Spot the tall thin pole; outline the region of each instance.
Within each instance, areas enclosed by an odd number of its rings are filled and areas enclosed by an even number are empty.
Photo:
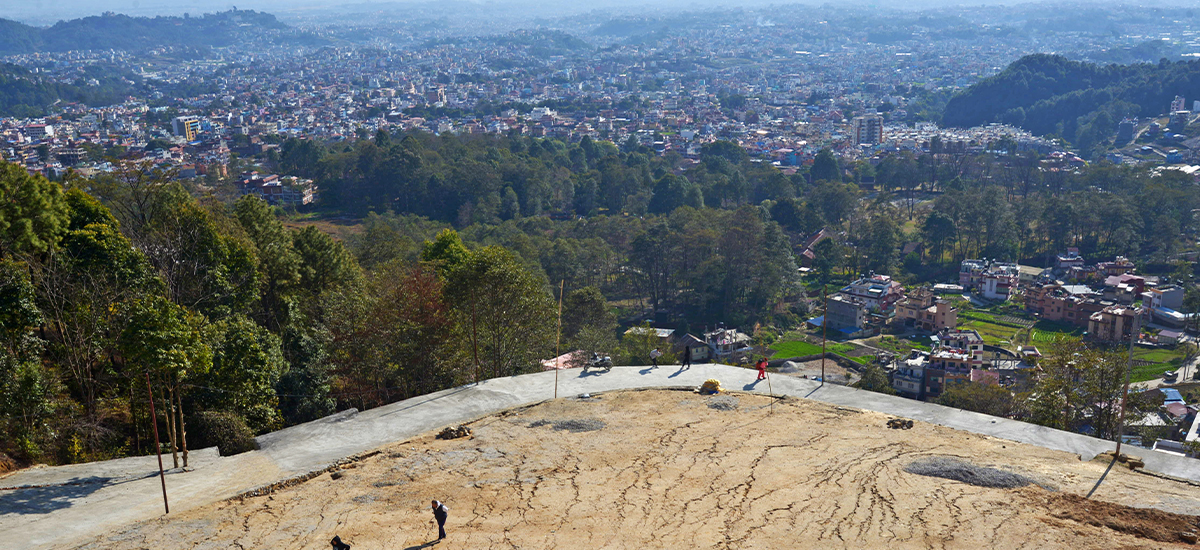
[[[556,337],[555,379],[554,398],[557,398],[557,391],[560,366],[561,348],[561,321],[563,297],[563,293],[565,286],[565,279],[560,281],[560,296],[558,306],[558,325]]]
[[[475,292],[472,288],[472,339],[473,357],[475,369],[475,382],[477,385],[480,381],[480,368],[478,356],[477,338],[476,319],[476,307]]]
[[[158,464],[160,472],[160,478],[164,502],[165,513],[169,514],[169,507],[165,483],[165,475],[162,464],[161,447],[157,425],[157,421],[154,406],[154,402],[150,380],[148,372],[145,373],[149,397],[150,413],[154,434],[154,442],[158,459]]]
[[[1133,330],[1131,334],[1127,370],[1118,422],[1117,440],[1115,456],[1119,458],[1122,443],[1125,413],[1129,390],[1133,360],[1134,346],[1140,335],[1141,310],[1139,310],[1135,316]]]
[[[826,356],[825,358],[826,350],[827,328],[829,320],[827,288],[823,285],[823,292],[824,310],[822,326],[822,346],[821,369],[821,380],[820,387],[824,386],[826,376],[825,369]]]

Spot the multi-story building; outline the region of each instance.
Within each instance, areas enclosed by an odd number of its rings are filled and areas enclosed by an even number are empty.
[[[877,114],[872,114],[855,117],[852,121],[852,131],[855,144],[869,144],[876,145],[883,142],[883,117]]]
[[[980,288],[982,296],[986,299],[992,300],[1007,301],[1012,295],[1017,286],[1020,275],[1019,267],[1013,263],[1007,263],[993,262],[983,274],[982,284]]]
[[[840,290],[840,294],[860,300],[868,310],[883,312],[890,312],[895,304],[904,297],[903,286],[886,275],[879,275],[872,272],[866,277],[856,280]]]
[[[1101,342],[1116,343],[1128,340],[1133,333],[1136,318],[1138,314],[1134,308],[1120,305],[1114,305],[1103,308],[1100,312],[1092,314],[1089,319],[1088,326],[1089,338]]]
[[[926,353],[915,351],[908,359],[901,362],[892,374],[892,386],[902,395],[916,399],[934,399],[941,396],[948,384],[973,382],[986,383],[997,383],[999,379],[996,372],[987,370],[988,364],[984,359],[983,339],[975,330],[944,329],[934,336],[932,352]]]
[[[1091,315],[1114,303],[1103,300],[1099,294],[1084,285],[1070,285],[1066,286],[1055,283],[1027,289],[1025,297],[1025,309],[1044,320],[1068,322],[1086,328]]]
[[[184,137],[188,141],[194,141],[200,130],[200,122],[198,118],[189,116],[179,116],[172,120],[172,130],[175,135]]]
[[[1177,285],[1171,284],[1162,286],[1149,288],[1143,294],[1143,298],[1147,301],[1146,305],[1151,308],[1165,308],[1175,310],[1179,310],[1182,306],[1185,292],[1183,288]]]
[[[1067,249],[1067,253],[1063,254],[1057,255],[1055,265],[1056,269],[1067,270],[1073,267],[1082,267],[1086,262],[1084,258],[1079,253],[1077,248],[1072,247]]]
[[[54,136],[55,132],[54,126],[50,124],[32,124],[25,127],[25,132],[31,139],[41,139]]]
[[[298,206],[310,204],[315,200],[315,189],[312,180],[301,179],[293,176],[281,177],[273,174],[269,175],[261,175],[256,172],[252,172],[244,175],[243,179],[238,182],[239,191],[241,195],[255,195],[273,205],[281,205]]]
[[[964,289],[977,289],[985,299],[1007,301],[1018,284],[1020,277],[1020,269],[1018,264],[996,261],[968,259],[960,262],[959,283]]]
[[[1124,256],[1117,256],[1115,260],[1110,262],[1101,262],[1097,264],[1097,268],[1101,271],[1105,277],[1124,275],[1134,270],[1134,264]]]
[[[943,329],[957,327],[957,309],[947,300],[939,298],[931,289],[921,288],[912,292],[896,304],[896,322],[901,322],[908,326],[914,326],[929,332],[937,332]]]
[[[866,326],[868,314],[866,304],[860,299],[840,294],[835,294],[828,297],[824,321],[830,329],[841,331],[850,334],[858,333]]]

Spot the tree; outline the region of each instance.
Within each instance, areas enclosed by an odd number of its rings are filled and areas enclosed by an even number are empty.
[[[181,393],[187,383],[202,376],[212,366],[212,352],[205,342],[202,317],[159,296],[149,296],[128,302],[124,310],[125,323],[119,339],[119,348],[126,361],[150,374],[151,379],[160,386],[160,396],[166,406],[162,409],[165,416],[168,435],[175,467],[179,467],[178,449],[183,449],[183,466],[187,466],[188,453]]]
[[[156,200],[155,217],[143,227],[134,243],[143,251],[166,285],[168,297],[176,303],[217,319],[245,310],[258,298],[260,285],[263,280],[254,246],[234,221],[219,217],[203,207],[178,186],[161,189]]]
[[[812,261],[813,268],[817,273],[822,286],[828,284],[831,278],[833,268],[837,265],[840,258],[840,252],[839,247],[833,239],[828,237],[820,240],[813,246],[813,251],[814,257]]]
[[[850,216],[856,205],[856,195],[854,186],[847,184],[827,182],[815,185],[810,192],[809,203],[815,207],[823,219],[832,224],[839,224]]]
[[[1079,341],[1059,341],[1054,344],[1050,354],[1038,362],[1042,372],[1036,379],[1030,402],[1031,413],[1033,422],[1055,428],[1071,431],[1089,431],[1102,439],[1116,438],[1124,383],[1128,367],[1126,356],[1122,351],[1091,348]],[[1147,396],[1132,392],[1126,405],[1126,418],[1136,418],[1161,406],[1161,396],[1156,403]]]
[[[607,300],[597,287],[585,287],[568,293],[563,302],[562,325],[562,335],[565,341],[571,341],[584,329],[591,328],[612,333],[616,330],[617,322],[615,317],[608,307]]]
[[[41,177],[32,175],[21,166],[0,161],[0,257],[17,253],[43,253],[53,248],[66,230],[68,223],[68,211],[60,186]]]
[[[193,401],[202,409],[227,412],[239,415],[254,432],[261,433],[280,427],[280,416],[275,386],[287,366],[282,354],[280,338],[243,316],[230,316],[206,328],[206,340],[212,351],[212,368],[195,376],[199,389],[190,393]]]
[[[238,200],[235,206],[236,217],[255,247],[261,283],[261,305],[259,322],[277,334],[289,321],[292,294],[301,280],[302,258],[295,251],[291,234],[275,216],[273,209],[264,201],[252,195],[247,195]]]
[[[947,215],[939,211],[934,211],[928,215],[922,226],[922,234],[933,250],[937,263],[943,262],[946,242],[954,239],[956,230],[954,220]]]
[[[663,354],[658,359],[660,364],[670,364],[676,360],[673,351],[669,345],[665,345],[651,326],[649,322],[645,322],[640,325],[633,327],[622,336],[621,343],[624,356],[621,358],[621,362],[630,365],[647,365],[652,363],[651,350],[657,349]]]
[[[542,281],[524,266],[512,252],[498,246],[488,246],[475,251],[461,264],[448,273],[446,294],[458,313],[459,324],[466,338],[464,342],[470,357],[478,356],[479,366],[492,377],[507,376],[534,371],[538,360],[553,350],[555,327],[555,306]]]
[[[885,215],[878,215],[871,219],[869,227],[867,253],[868,258],[867,263],[868,268],[880,273],[889,273],[895,265],[900,236],[900,228],[892,217]]]
[[[447,228],[441,230],[433,241],[426,241],[423,246],[420,257],[421,261],[432,263],[440,270],[454,270],[468,259],[470,254],[458,233],[452,229]]]
[[[1020,408],[1013,392],[1002,386],[980,383],[963,382],[948,385],[942,395],[938,398],[937,403],[947,406],[995,416],[1010,418],[1017,414]]]
[[[464,380],[452,371],[451,340],[454,318],[444,297],[444,283],[433,270],[423,266],[408,266],[396,261],[378,271],[372,279],[365,294],[354,293],[352,288],[341,288],[333,294],[335,302],[328,307],[331,336],[330,359],[340,379],[339,393],[343,402],[367,408],[449,387]]]
[[[889,381],[886,373],[881,368],[876,365],[868,365],[864,369],[860,379],[853,387],[870,391],[892,395],[897,393]]]
[[[814,162],[810,170],[810,174],[813,182],[822,181],[840,183],[842,182],[841,171],[836,158],[830,149],[823,149],[814,157]]]
[[[311,225],[293,234],[293,248],[301,261],[299,286],[312,298],[337,286],[354,283],[361,278],[360,269],[344,246],[327,234]]]

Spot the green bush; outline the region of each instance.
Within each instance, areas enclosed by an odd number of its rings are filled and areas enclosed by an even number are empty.
[[[229,456],[257,449],[258,447],[253,434],[242,417],[232,413],[224,412],[205,411],[198,414],[192,424],[190,431],[193,438],[195,448],[204,448],[217,445],[220,456]]]

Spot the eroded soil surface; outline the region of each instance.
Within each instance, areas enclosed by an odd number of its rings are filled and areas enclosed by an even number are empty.
[[[438,549],[719,548],[1138,548],[1187,547],[1179,533],[1197,529],[1200,488],[1114,467],[1092,502],[1081,499],[1104,471],[1104,462],[1081,462],[1077,456],[921,423],[908,430],[887,429],[888,416],[797,399],[778,401],[755,395],[733,394],[737,406],[709,407],[712,398],[684,392],[654,390],[605,394],[593,399],[561,399],[489,417],[470,424],[474,437],[440,441],[431,434],[392,446],[346,468],[264,496],[231,500],[129,527],[93,540],[83,548],[110,549],[327,548],[335,533],[357,550],[429,548],[436,537],[429,501],[439,498],[449,506],[448,539],[435,545]],[[1014,489],[987,488],[903,471],[911,461],[940,455],[1025,476],[1037,484]]]

